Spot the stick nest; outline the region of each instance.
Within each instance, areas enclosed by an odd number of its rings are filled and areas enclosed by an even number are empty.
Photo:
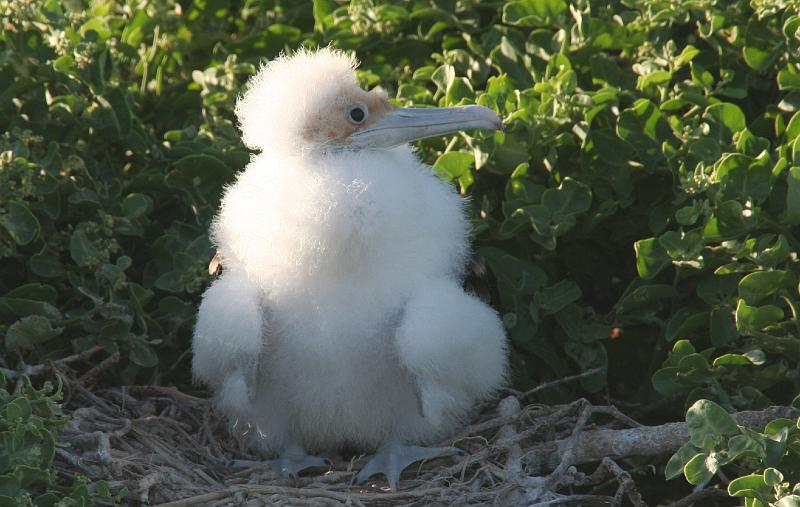
[[[352,486],[350,481],[370,456],[336,457],[329,470],[308,470],[296,481],[282,478],[265,463],[252,468],[232,470],[225,465],[232,459],[259,460],[230,435],[224,420],[215,413],[209,400],[168,387],[133,386],[91,390],[67,371],[60,370],[66,381],[64,409],[71,421],[59,441],[68,445],[57,450],[56,468],[69,477],[79,472],[93,480],[105,480],[113,492],[128,488],[130,504],[182,506],[263,505],[547,505],[645,505],[629,473],[616,464],[601,447],[592,452],[590,443],[602,440],[600,433],[609,431],[612,442],[645,428],[611,406],[594,406],[582,399],[566,405],[550,406],[524,403],[536,390],[552,386],[548,384],[527,393],[516,392],[483,407],[478,417],[463,431],[439,445],[454,445],[465,451],[464,455],[436,459],[410,466],[402,476],[398,492],[390,492],[383,477],[377,476],[364,485]],[[589,462],[594,472],[579,471],[576,465]],[[682,443],[680,434],[668,447],[675,448]]]

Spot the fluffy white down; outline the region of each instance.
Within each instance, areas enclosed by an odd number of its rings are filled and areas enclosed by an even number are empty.
[[[216,387],[220,408],[234,419],[256,426],[265,437],[253,437],[253,443],[266,453],[278,452],[291,440],[310,450],[334,450],[346,445],[370,451],[392,436],[413,443],[430,442],[456,429],[471,407],[503,383],[506,368],[505,335],[495,311],[460,289],[461,272],[468,246],[462,199],[406,146],[388,152],[365,151],[334,155],[287,157],[259,155],[227,190],[212,234],[227,270],[204,296],[195,336],[195,366],[198,377]],[[241,352],[254,354],[253,345],[260,343],[258,377],[253,400],[241,394],[244,385],[239,379]],[[254,340],[256,327],[263,332]]]
[[[235,111],[243,134],[243,142],[250,148],[263,150],[269,148],[274,150],[289,151],[303,147],[304,142],[301,133],[310,112],[318,110],[320,105],[331,102],[340,89],[330,83],[342,85],[355,84],[356,78],[354,70],[358,63],[356,59],[338,50],[326,48],[318,51],[301,49],[289,56],[283,55],[263,65],[255,76],[249,80],[245,93],[238,100]]]
[[[224,273],[204,294],[193,342],[195,377],[213,388],[218,406],[239,429],[254,425],[248,436],[254,447],[268,455],[280,452],[289,444],[299,444],[310,452],[333,451],[346,446],[369,452],[389,439],[426,444],[456,430],[473,405],[504,384],[507,365],[504,331],[496,312],[460,288],[469,243],[462,199],[405,145],[391,150],[336,151],[285,149],[288,145],[262,142],[269,136],[287,136],[299,124],[289,100],[319,100],[321,92],[306,99],[270,75],[280,69],[325,88],[319,80],[352,79],[353,60],[327,49],[315,54],[301,54],[297,62],[278,59],[253,83],[237,108],[248,145],[269,148],[255,157],[224,194],[221,209],[212,226],[212,238],[222,258]],[[284,108],[286,113],[278,122],[267,122],[260,112]]]

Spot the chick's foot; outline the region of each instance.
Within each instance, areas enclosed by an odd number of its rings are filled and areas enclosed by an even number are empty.
[[[392,444],[382,447],[353,479],[353,484],[361,484],[375,474],[385,474],[392,491],[396,493],[400,475],[404,469],[415,462],[445,456],[450,456],[461,454],[461,450],[454,447],[431,447],[411,446],[396,444]]]
[[[275,472],[279,473],[284,479],[289,479],[298,480],[300,472],[309,468],[328,468],[332,465],[329,460],[324,458],[307,454],[300,446],[292,446],[283,451],[277,459],[265,460]],[[262,464],[263,462],[248,460],[233,460],[227,463],[229,468],[246,468]]]

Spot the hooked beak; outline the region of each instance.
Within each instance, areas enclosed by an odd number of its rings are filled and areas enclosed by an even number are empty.
[[[359,148],[390,148],[413,141],[463,130],[474,129],[503,130],[503,122],[491,109],[477,105],[464,106],[444,108],[396,108],[372,125],[351,135],[348,142],[351,146]]]

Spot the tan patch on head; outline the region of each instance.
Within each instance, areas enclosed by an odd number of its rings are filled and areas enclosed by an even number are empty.
[[[337,144],[342,142],[354,133],[368,127],[381,119],[395,107],[388,100],[386,92],[377,90],[365,91],[354,85],[350,85],[343,88],[339,94],[318,112],[310,117],[306,123],[302,134],[305,139],[323,144]],[[350,107],[356,104],[363,104],[367,109],[367,117],[363,123],[356,124],[349,120],[348,115]]]

